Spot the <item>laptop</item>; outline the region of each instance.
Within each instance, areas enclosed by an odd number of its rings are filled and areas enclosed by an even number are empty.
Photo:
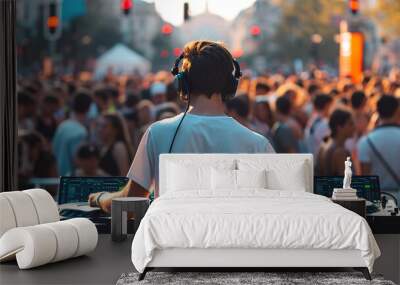
[[[381,201],[381,195],[379,177],[380,176],[370,175],[368,176],[353,176],[352,179],[351,187],[357,190],[357,196],[371,202]],[[314,193],[328,197],[332,197],[333,189],[336,188],[342,188],[343,184],[343,176],[314,176]]]
[[[59,209],[61,215],[68,218],[75,217],[87,217],[96,212],[101,210],[97,207],[93,207],[89,205],[88,198],[90,194],[98,192],[113,192],[120,191],[128,182],[130,178],[124,177],[87,177],[65,176],[61,176],[57,198]]]

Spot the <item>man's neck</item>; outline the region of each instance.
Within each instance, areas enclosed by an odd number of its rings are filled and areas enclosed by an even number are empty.
[[[396,118],[391,118],[389,119],[381,119],[381,121],[379,125],[381,126],[384,125],[394,125],[399,123],[397,122]]]
[[[345,142],[347,138],[343,136],[338,135],[332,139],[335,141],[336,146],[344,146]]]
[[[79,113],[73,112],[75,113],[72,113],[71,119],[77,121],[83,125],[85,124],[86,116],[87,115]]]
[[[222,100],[220,95],[216,94],[215,94],[210,97],[209,99],[208,97],[204,95],[200,95],[192,96],[190,104],[191,106],[188,113],[200,115],[218,116],[222,116],[225,115],[225,106]]]
[[[276,115],[276,119],[280,122],[284,123],[288,121],[289,117],[289,116],[281,114],[282,113],[277,112]]]

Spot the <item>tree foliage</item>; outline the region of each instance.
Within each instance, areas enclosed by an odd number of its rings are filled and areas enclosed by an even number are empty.
[[[369,13],[381,29],[381,33],[386,36],[395,37],[400,37],[400,0],[378,0],[373,8],[369,11]]]
[[[117,43],[122,41],[122,36],[120,30],[120,18],[108,14],[100,15],[89,10],[89,13],[83,16],[80,16],[72,20],[68,28],[63,31],[59,46],[63,51],[64,55],[68,58],[73,58],[78,61],[97,56],[102,52],[110,48]],[[85,42],[85,38],[89,40]]]
[[[282,9],[282,17],[281,21],[278,25],[274,38],[274,43],[279,47],[274,54],[274,58],[280,61],[291,62],[298,57],[306,61],[311,61],[317,56],[325,62],[333,64],[337,61],[338,46],[333,37],[339,32],[339,21],[345,10],[345,4],[339,0],[309,0],[305,1],[301,0],[294,0],[292,1],[283,1],[281,5]],[[322,37],[322,41],[317,45],[313,45],[311,38],[313,34],[318,34]]]

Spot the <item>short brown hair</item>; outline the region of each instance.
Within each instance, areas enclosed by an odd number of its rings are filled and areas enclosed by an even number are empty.
[[[335,109],[330,116],[329,121],[329,126],[331,130],[331,137],[335,138],[337,134],[338,126],[343,127],[351,118],[352,120],[352,113],[344,109]]]
[[[233,68],[233,58],[229,51],[221,43],[209,41],[193,41],[186,44],[183,51],[183,59],[182,70],[186,72],[187,74],[189,89],[191,95],[205,94],[210,98],[213,93],[222,94],[232,78]]]

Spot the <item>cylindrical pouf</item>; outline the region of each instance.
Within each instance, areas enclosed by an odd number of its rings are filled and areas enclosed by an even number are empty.
[[[50,194],[46,190],[40,189],[28,189],[21,192],[28,194],[32,200],[36,209],[39,221],[39,224],[49,223],[59,221],[59,214],[57,206],[54,200]]]
[[[57,246],[57,250],[55,255],[51,262],[56,262],[73,257],[78,249],[78,234],[75,229],[71,224],[64,221],[60,221],[62,222],[57,222],[45,224],[41,226],[46,227],[52,230],[56,237]]]
[[[94,250],[96,248],[98,240],[98,233],[94,223],[89,220],[85,218],[76,218],[72,219],[63,221],[72,225],[76,230],[78,234],[78,248],[73,258],[87,253]]]
[[[56,237],[53,231],[50,229],[41,225],[37,225],[35,226],[14,228],[5,233],[0,240],[0,259],[2,259],[8,255],[13,255],[16,253],[17,262],[20,269],[27,269],[45,264],[51,262],[56,254],[57,250],[57,244]]]
[[[20,269],[26,269],[79,256],[87,253],[95,249],[98,239],[98,235],[96,227],[90,220],[83,218],[74,219],[46,224],[37,225],[28,227],[19,227],[8,230],[0,239],[0,261],[12,260],[15,256]]]
[[[0,193],[0,195],[6,198],[9,202],[15,216],[16,224],[17,227],[22,227],[36,225],[39,223],[38,216],[37,212],[32,200],[29,195],[23,192],[19,191],[13,191],[7,192]]]
[[[16,225],[16,220],[14,215],[13,210],[8,199],[7,199],[0,194],[0,238],[6,232],[10,229],[14,228],[18,225]]]

